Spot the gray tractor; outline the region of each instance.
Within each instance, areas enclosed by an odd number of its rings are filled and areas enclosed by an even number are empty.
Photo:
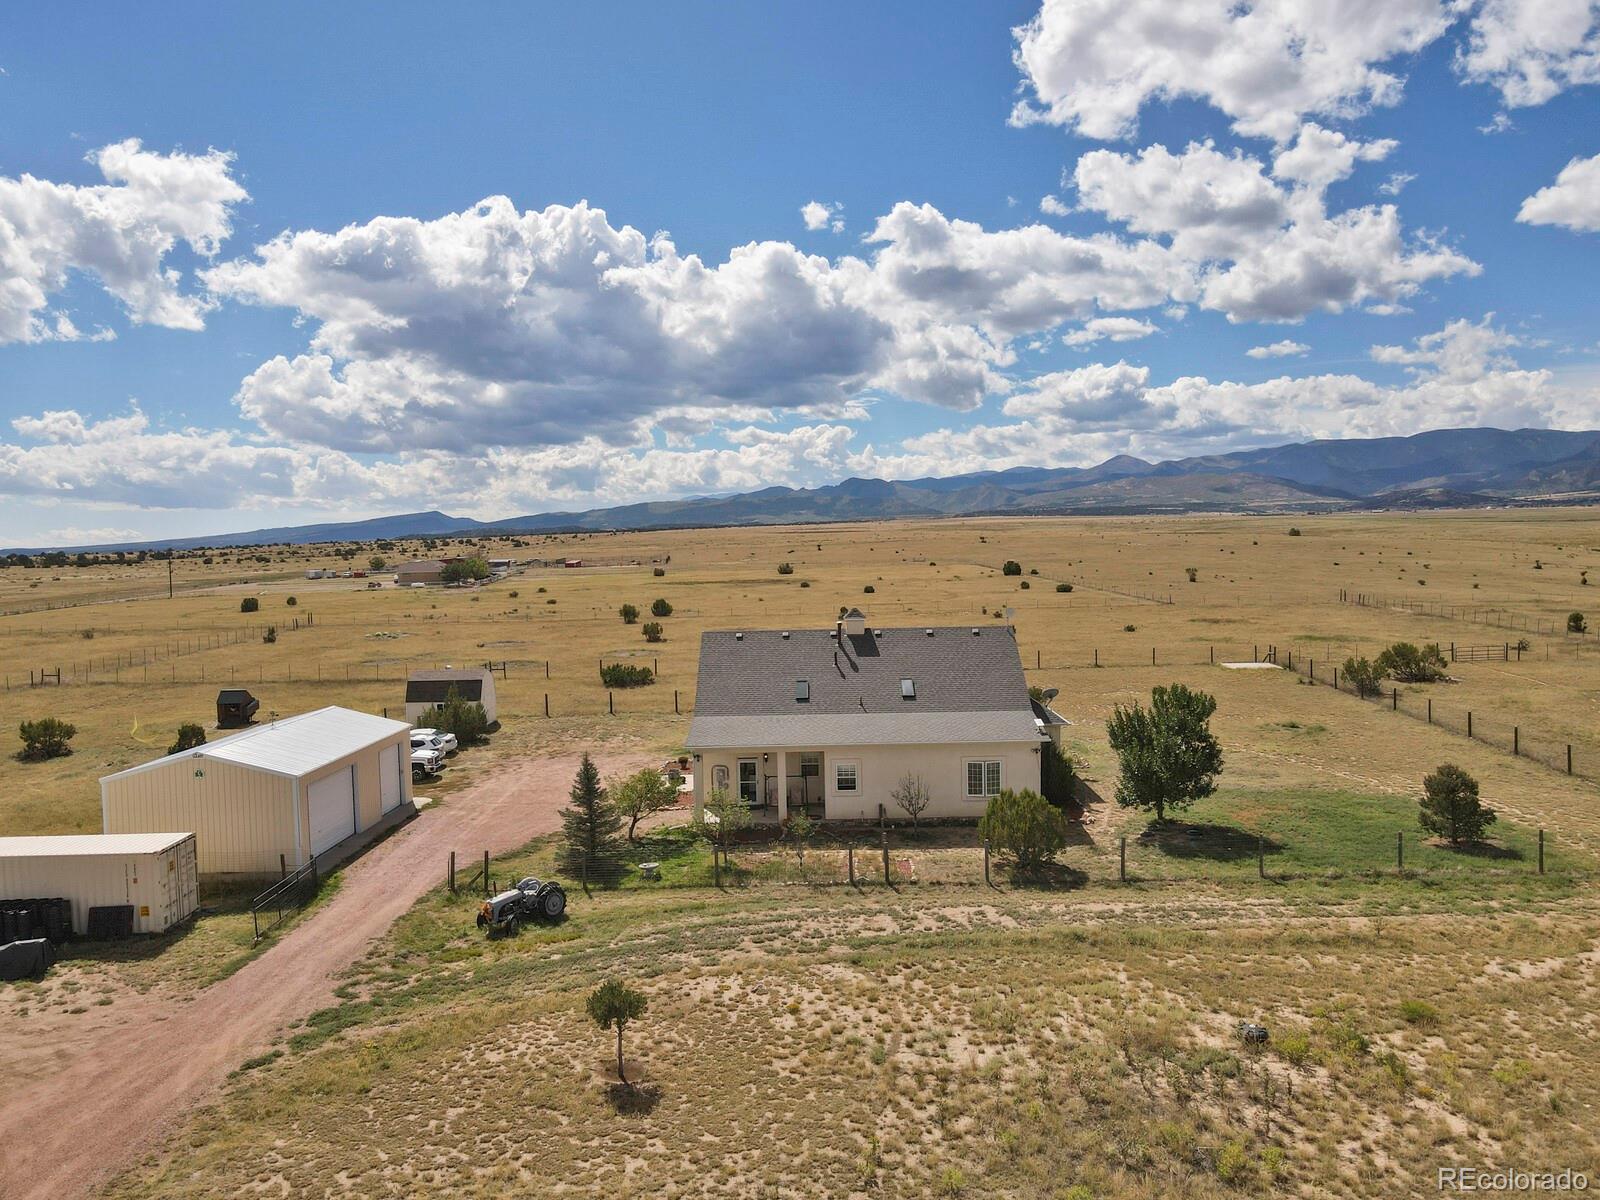
[[[483,901],[477,917],[477,926],[492,933],[514,935],[522,922],[533,920],[553,922],[563,918],[567,902],[566,894],[558,883],[530,877],[518,881],[512,888]]]

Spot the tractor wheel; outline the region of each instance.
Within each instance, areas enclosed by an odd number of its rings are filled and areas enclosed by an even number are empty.
[[[476,921],[477,927],[481,929],[485,928],[489,922],[481,911],[477,916]]]
[[[515,937],[519,933],[520,921],[518,917],[514,915],[507,920],[505,927],[505,932],[506,936]]]
[[[551,887],[538,899],[544,917],[549,920],[559,919],[563,915],[566,905],[566,895],[560,888]]]

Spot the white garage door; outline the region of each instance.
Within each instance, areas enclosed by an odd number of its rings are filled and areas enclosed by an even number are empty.
[[[308,790],[312,853],[319,854],[356,832],[354,798],[354,766],[310,783]]]
[[[380,750],[379,764],[380,780],[381,811],[389,812],[400,804],[403,793],[399,747],[396,743]]]

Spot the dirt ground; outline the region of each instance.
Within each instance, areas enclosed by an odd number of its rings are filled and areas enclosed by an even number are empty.
[[[440,881],[451,848],[469,858],[485,849],[498,854],[555,828],[579,759],[572,754],[507,763],[398,832],[347,869],[342,887],[320,911],[230,978],[180,1001],[160,992],[126,997],[96,1013],[20,1018],[7,1012],[0,1020],[0,1146],[0,1197],[10,1200],[87,1195],[155,1146],[242,1061],[267,1049],[283,1028],[331,1001],[339,973],[362,955],[419,896]],[[644,766],[646,755],[615,753],[598,761],[604,773]]]

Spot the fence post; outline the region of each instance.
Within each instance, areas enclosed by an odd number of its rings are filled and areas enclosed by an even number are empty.
[[[1432,713],[1433,703],[1431,697],[1427,701],[1427,723],[1431,725],[1432,723]]]
[[[1215,665],[1214,646],[1208,647],[1210,665]]]
[[[1397,711],[1398,707],[1398,688],[1392,688],[1392,711]]]
[[[721,888],[719,854],[719,848],[717,844],[713,842],[713,867],[714,887]]]
[[[1571,744],[1567,744],[1566,751],[1566,773],[1570,775],[1573,773],[1572,748]]]
[[[1403,852],[1403,831],[1397,831],[1396,840],[1397,864],[1397,871],[1403,871],[1404,867]]]
[[[1332,685],[1337,691],[1338,687],[1338,667],[1335,667],[1333,671],[1333,680]]]
[[[1315,662],[1314,658],[1308,659],[1309,673],[1309,677],[1313,682],[1315,679]]]
[[[1542,827],[1538,833],[1538,871],[1542,876],[1545,872],[1545,833]]]
[[[990,885],[990,842],[986,837],[983,841],[983,859],[984,881],[986,885]]]
[[[449,854],[447,873],[447,881],[448,889],[452,895],[456,893],[457,889],[456,884],[456,852],[452,849]]]
[[[610,715],[615,715],[614,698],[614,693],[608,690],[608,710]]]
[[[854,887],[856,884],[856,880],[854,860],[854,846],[852,842],[847,847],[848,879],[850,886]]]
[[[1097,647],[1094,651],[1094,660],[1093,664],[1096,668],[1099,666],[1098,659],[1098,651]]]
[[[549,698],[548,693],[544,693],[544,714],[547,719],[550,715],[549,704]]]
[[[1265,880],[1264,861],[1264,836],[1258,833],[1257,841],[1258,857],[1258,877]]]
[[[1119,881],[1126,883],[1126,834],[1120,838],[1119,851]]]
[[[484,897],[487,898],[491,895],[491,887],[489,871],[490,865],[490,854],[488,850],[483,851],[483,875]]]
[[[1517,726],[1513,726],[1513,756],[1519,756],[1520,752],[1520,728]]]
[[[679,693],[677,689],[674,689],[673,696],[674,694],[674,709],[675,715],[680,714],[679,699]]]
[[[885,885],[891,885],[890,864],[887,831],[885,828],[881,833],[882,855],[884,878]]]
[[[1473,715],[1470,709],[1467,712],[1467,735],[1469,739],[1473,737]]]

